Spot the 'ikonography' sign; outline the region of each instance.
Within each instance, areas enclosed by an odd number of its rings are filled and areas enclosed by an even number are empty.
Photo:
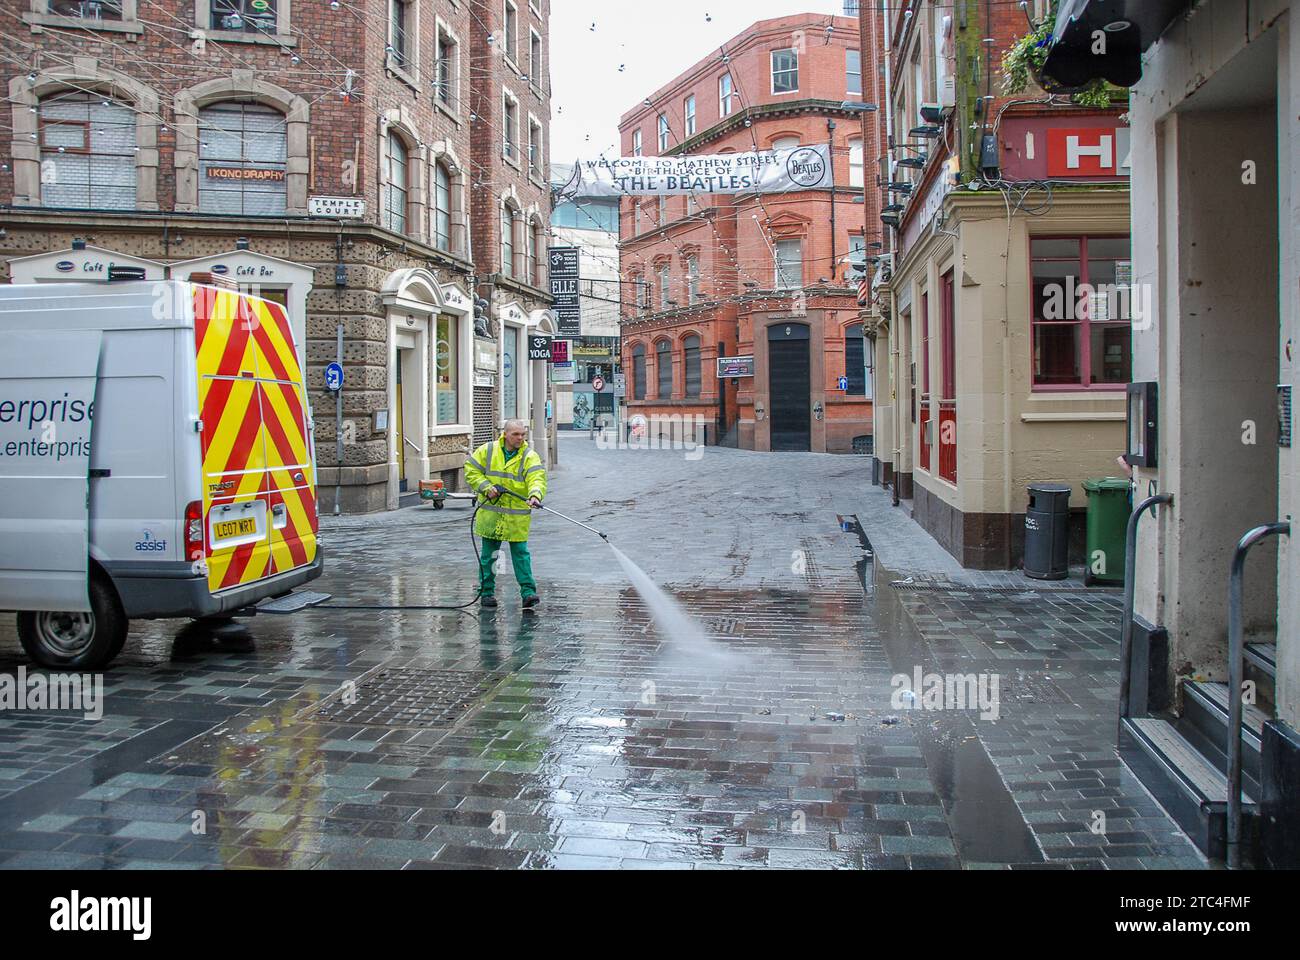
[[[749,192],[766,193],[830,189],[834,184],[828,143],[783,149],[733,154],[669,157],[629,157],[580,161],[575,166],[572,178],[561,191],[562,196],[682,195],[699,193],[728,194]]]

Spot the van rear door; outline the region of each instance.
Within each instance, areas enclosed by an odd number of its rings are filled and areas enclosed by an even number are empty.
[[[200,286],[195,289],[195,324],[200,413],[204,426],[202,448],[209,587],[214,592],[245,585],[310,564],[316,557],[317,520],[314,469],[302,376],[287,316],[280,306],[233,292]]]
[[[88,592],[88,478],[91,431],[101,343],[100,331],[20,331],[5,334],[4,350],[0,352],[0,610],[90,611]]]
[[[199,410],[202,423],[202,481],[209,588],[213,593],[254,582],[271,574],[270,528],[272,511],[264,487],[266,468],[264,431],[253,330],[256,322],[239,293],[201,286],[195,288],[195,331]]]
[[[308,406],[300,367],[287,313],[278,303],[248,297],[247,308],[257,321],[252,333],[256,352],[266,451],[266,491],[271,516],[270,535],[272,573],[279,574],[311,563],[315,557],[318,526],[314,461],[310,440]]]

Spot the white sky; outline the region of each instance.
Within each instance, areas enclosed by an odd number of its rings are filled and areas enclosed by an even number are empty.
[[[552,97],[551,161],[568,164],[580,158],[595,158],[602,150],[616,156],[619,117],[637,103],[756,21],[798,13],[843,14],[843,0],[648,0],[595,5],[576,0],[553,0],[550,21]]]

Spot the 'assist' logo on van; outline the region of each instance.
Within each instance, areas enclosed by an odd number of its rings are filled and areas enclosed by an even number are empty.
[[[139,552],[152,552],[165,551],[167,548],[167,539],[156,539],[150,530],[145,530],[142,539],[135,542],[134,549]]]

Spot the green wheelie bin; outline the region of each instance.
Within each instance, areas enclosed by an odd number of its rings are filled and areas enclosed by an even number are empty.
[[[1131,511],[1129,481],[1123,478],[1107,477],[1085,480],[1082,485],[1088,498],[1086,525],[1085,585],[1121,585],[1124,581],[1126,557],[1125,543],[1127,522]]]

